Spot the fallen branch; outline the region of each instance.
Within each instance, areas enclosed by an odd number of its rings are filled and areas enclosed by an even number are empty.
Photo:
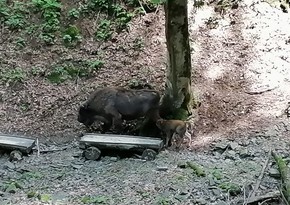
[[[288,168],[285,162],[282,158],[282,157],[277,156],[273,151],[271,153],[276,162],[278,167],[278,171],[280,172],[281,184],[281,186],[282,190],[281,195],[284,196],[283,198],[285,202],[285,203],[289,205],[290,201],[290,182],[288,174],[289,174]]]
[[[289,204],[286,199],[281,189],[279,189],[280,194],[286,205],[290,205]]]
[[[264,195],[256,196],[254,196],[248,199],[246,204],[250,205],[251,204],[257,204],[258,202],[265,203],[265,201],[273,200],[278,199],[281,195],[279,191],[272,191],[274,192],[270,192]]]
[[[267,159],[266,160],[263,165],[261,172],[258,178],[254,188],[252,192],[249,195],[246,203],[244,204],[247,204],[249,199],[255,197],[257,191],[260,186],[261,182],[265,172],[265,170],[269,162],[269,161],[271,154],[271,150],[269,150]]]
[[[143,4],[139,1],[141,0],[138,0],[139,4],[142,9],[145,15],[146,14],[147,14],[146,10],[144,9]]]
[[[271,91],[277,88],[279,86],[277,86],[273,88],[269,88],[261,91],[245,91],[246,94],[253,95],[263,94],[263,93]]]
[[[68,148],[63,148],[61,149],[57,149],[45,150],[41,150],[38,152],[43,153],[48,153],[52,152],[63,151],[67,149]]]
[[[38,158],[40,155],[40,151],[39,142],[38,138],[36,138],[36,141],[37,153]]]

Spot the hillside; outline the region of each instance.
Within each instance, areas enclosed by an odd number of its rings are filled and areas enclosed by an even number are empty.
[[[28,4],[15,1],[13,5],[0,7],[14,10],[4,21],[1,37],[0,51],[1,107],[1,120],[0,129],[2,133],[18,133],[40,138],[55,137],[55,139],[63,141],[70,140],[84,131],[84,127],[76,120],[78,107],[96,87],[113,86],[123,86],[127,87],[131,85],[148,83],[160,91],[163,85],[165,73],[165,66],[164,16],[161,8],[146,15],[140,14],[140,6],[130,9],[118,2],[111,12],[120,12],[109,15],[104,11],[95,10],[103,1],[80,1],[76,4],[69,1],[61,1],[61,9],[53,12],[58,18],[59,24],[55,26],[56,31],[45,31],[44,27],[53,19],[44,19],[45,12],[52,12],[44,9],[46,5],[40,6],[36,3]],[[7,21],[19,17],[25,24],[14,29],[7,26]],[[53,36],[53,42],[46,42],[43,36]],[[75,10],[79,11],[76,17],[70,15]],[[73,40],[66,44],[67,35]],[[94,2],[96,7],[91,8]],[[136,16],[130,21],[132,15]],[[30,29],[34,29],[30,35]],[[15,13],[19,10],[21,14]],[[121,24],[123,28],[118,28]]]

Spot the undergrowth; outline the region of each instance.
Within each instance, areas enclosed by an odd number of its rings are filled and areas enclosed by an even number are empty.
[[[95,71],[96,71],[103,66],[104,62],[101,60],[92,60],[92,61],[72,62],[57,63],[57,64],[51,66],[50,71],[46,74],[46,78],[52,83],[59,84],[64,82],[68,80],[74,80],[80,77],[90,77],[91,74]]]
[[[135,15],[142,13],[142,10],[139,1],[131,0],[120,1],[102,0],[92,0],[82,1],[77,4],[68,1],[69,6],[64,6],[62,1],[56,0],[29,0],[24,2],[20,1],[16,1],[0,0],[0,23],[6,26],[7,30],[19,32],[20,35],[26,34],[27,38],[32,36],[37,38],[38,42],[50,45],[62,42],[65,46],[75,46],[80,42],[82,30],[83,28],[77,26],[77,21],[79,23],[85,19],[89,19],[93,24],[97,24],[95,32],[95,39],[98,41],[106,41],[110,39],[113,32],[114,31],[120,32],[127,28],[128,24]],[[25,42],[21,44],[20,48],[26,46]],[[24,37],[24,42],[26,41]]]
[[[53,45],[64,46],[70,49],[80,45],[82,42],[84,32],[87,32],[88,27],[82,26],[84,21],[92,24],[87,26],[95,29],[93,33],[89,32],[95,41],[100,42],[109,41],[112,37],[113,33],[125,32],[129,24],[133,17],[149,11],[148,8],[153,9],[157,6],[148,0],[118,0],[114,1],[108,0],[83,0],[76,3],[75,1],[45,0],[33,0],[19,1],[0,0],[0,23],[4,26],[2,30],[4,35],[0,36],[0,41],[6,38],[14,45],[14,49],[21,49],[25,52],[26,46],[36,46],[36,49],[40,47]],[[97,60],[82,63],[77,65],[74,63],[55,64],[46,69],[46,73],[42,75],[38,75],[38,69],[29,69],[24,72],[21,68],[7,68],[0,70],[0,80],[7,83],[14,82],[21,82],[28,77],[34,76],[43,77],[50,82],[58,84],[69,80],[73,80],[79,77],[90,77],[92,73],[98,70],[104,63],[98,55]],[[136,49],[141,49],[142,45],[142,41],[137,39],[135,43]]]

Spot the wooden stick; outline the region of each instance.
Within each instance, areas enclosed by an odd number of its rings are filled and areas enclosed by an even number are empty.
[[[36,142],[37,150],[37,157],[41,156],[40,155],[40,150],[38,138],[36,138]]]
[[[268,153],[268,156],[266,160],[263,165],[261,172],[258,178],[254,188],[252,192],[249,195],[248,199],[254,197],[255,197],[255,195],[260,185],[265,172],[265,170],[269,162],[270,157],[271,153],[271,148]],[[247,202],[246,203],[247,205]]]
[[[272,191],[274,192],[270,192],[264,195],[256,196],[252,197],[247,200],[246,204],[256,204],[258,202],[268,200],[272,200],[281,196],[280,192],[278,191]]]

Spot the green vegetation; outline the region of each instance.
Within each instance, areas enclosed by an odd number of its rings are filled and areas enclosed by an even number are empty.
[[[103,61],[99,60],[95,60],[93,61],[89,61],[78,63],[78,64],[70,62],[59,64],[53,65],[46,77],[51,83],[54,83],[59,84],[64,82],[67,80],[72,80],[79,77],[89,77],[92,72],[97,70],[104,64]]]
[[[41,69],[42,68],[37,67],[32,67],[30,71],[30,72],[32,76],[39,76],[44,73],[43,72]]]
[[[48,46],[54,44],[72,49],[82,43],[82,34],[91,33],[97,42],[101,42],[110,40],[113,33],[124,31],[134,16],[140,14],[145,9],[148,13],[148,8],[156,8],[158,5],[147,0],[140,1],[136,0],[113,1],[107,0],[91,0],[83,1],[78,4],[69,1],[65,2],[58,0],[38,0],[16,1],[0,0],[0,21],[1,25],[5,25],[5,32],[13,31],[13,43],[16,49],[23,49],[31,45],[44,46]],[[28,71],[24,71],[22,68],[4,69],[0,68],[0,78],[1,82],[6,83],[21,82],[26,79],[28,75],[33,76],[44,77],[53,83],[59,84],[68,80],[73,80],[79,77],[89,77],[93,73],[103,66],[104,62],[101,59],[88,62],[59,64],[58,63],[45,69],[46,73],[36,68],[32,68]],[[136,38],[133,44],[134,49],[139,51],[144,47],[144,43],[141,38]],[[88,28],[81,25],[88,22],[92,24],[87,27],[96,29],[92,32],[88,32]]]
[[[237,184],[230,182],[226,182],[222,183],[218,186],[222,189],[227,192],[229,192],[230,195],[235,196],[241,193],[241,187]]]
[[[205,23],[209,29],[214,29],[218,28],[219,25],[217,17],[211,17],[205,21]]]
[[[49,44],[53,44],[56,38],[55,34],[60,28],[60,13],[62,6],[57,0],[32,0],[32,3],[33,7],[36,12],[41,14],[42,19],[41,32],[39,36],[45,43]]]
[[[134,38],[133,44],[133,48],[136,50],[141,51],[142,50],[144,46],[144,42],[142,38],[138,37],[135,39]]]
[[[97,31],[95,33],[95,37],[96,39],[101,41],[105,41],[111,38],[112,33],[111,28],[111,21],[109,20],[102,20],[98,26]]]
[[[29,191],[27,194],[28,199],[29,198],[38,197],[39,194],[35,191]]]
[[[80,11],[78,9],[74,8],[70,10],[69,10],[67,15],[69,15],[67,16],[71,19],[75,19],[73,20],[79,19],[80,15]]]
[[[82,203],[87,204],[107,204],[107,203],[109,200],[109,198],[105,196],[86,196],[82,198],[81,201]]]
[[[44,203],[47,203],[52,200],[50,199],[52,198],[50,194],[39,194],[38,197],[39,200]]]
[[[40,179],[44,176],[39,172],[26,172],[22,174],[21,178],[26,180],[35,179]]]
[[[0,78],[1,82],[10,84],[11,83],[21,82],[26,78],[26,74],[25,71],[20,68],[15,68],[13,69],[9,69],[1,70],[0,68]]]
[[[54,44],[62,41],[67,46],[72,46],[79,42],[81,35],[81,30],[74,25],[66,25],[72,22],[78,20],[82,21],[87,18],[93,23],[97,23],[95,34],[96,40],[101,41],[109,40],[113,31],[119,32],[126,29],[133,16],[140,13],[140,5],[139,1],[132,0],[122,1],[96,0],[89,0],[79,6],[64,8],[62,2],[58,0],[29,0],[24,2],[20,1],[16,1],[0,0],[0,23],[6,25],[8,29],[23,32],[30,36],[32,35],[36,37],[38,41],[43,42],[48,45]],[[97,22],[90,19],[98,13]],[[69,23],[65,21],[69,19]]]
[[[15,41],[15,45],[20,49],[24,48],[26,45],[25,39],[21,37],[17,37]]]
[[[4,24],[8,26],[10,28],[8,29],[14,30],[24,28],[25,25],[26,27],[27,22],[26,17],[28,13],[28,10],[26,6],[25,8],[25,3],[18,1],[13,1],[12,5],[9,7],[7,7],[7,3],[5,0],[1,0],[0,3],[0,18]]]
[[[214,169],[211,174],[212,174],[215,179],[217,180],[221,180],[223,177],[224,179],[222,171],[218,169]]]
[[[64,30],[62,39],[63,39],[65,45],[68,46],[74,46],[78,44],[80,42],[81,38],[80,31],[76,26],[72,25],[69,26],[69,27]]]
[[[193,171],[198,177],[205,177],[206,175],[206,174],[204,170],[201,166],[196,164],[192,162],[187,161],[186,163],[188,167],[190,167]]]
[[[172,199],[170,199],[167,197],[166,197],[161,196],[157,197],[157,204],[160,205],[168,205],[173,204],[171,200]]]
[[[23,187],[20,182],[13,180],[8,181],[4,182],[3,186],[2,184],[2,188],[5,192],[12,193],[16,193],[17,189],[23,189]]]
[[[27,112],[30,108],[31,104],[26,102],[21,103],[19,105],[19,109],[24,112]]]

